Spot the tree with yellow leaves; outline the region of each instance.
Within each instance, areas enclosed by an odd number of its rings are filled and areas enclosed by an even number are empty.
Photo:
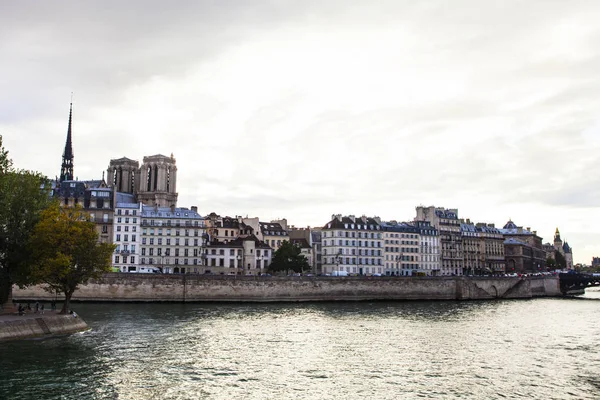
[[[85,219],[81,207],[73,207],[61,208],[58,203],[54,203],[42,212],[40,220],[34,230],[31,243],[35,261],[37,266],[34,270],[33,280],[48,285],[48,290],[62,292],[65,296],[65,301],[61,313],[65,314],[69,312],[71,297],[80,284],[85,284],[90,279],[99,277],[102,273],[110,271],[111,265],[111,255],[114,251],[115,245],[104,243],[99,243],[94,223]]]

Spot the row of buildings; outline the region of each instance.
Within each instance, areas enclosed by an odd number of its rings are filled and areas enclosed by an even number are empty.
[[[573,263],[572,250],[566,242],[562,242],[557,228],[553,244],[544,244],[537,232],[508,221],[501,229],[490,223],[475,223],[459,218],[457,209],[417,206],[413,222],[383,221],[378,217],[332,215],[329,222],[318,228],[289,226],[286,220],[262,221],[258,218],[221,216],[215,213],[202,216],[196,207],[177,207],[177,168],[174,156],[155,155],[142,158],[142,163],[126,157],[110,160],[106,176],[99,180],[81,181],[73,178],[74,158],[72,147],[72,106],[60,175],[52,184],[52,194],[65,206],[81,205],[91,220],[97,224],[100,241],[116,244],[113,260],[114,269],[123,272],[146,272],[251,275],[265,273],[276,251],[285,240],[297,245],[315,273],[331,274],[336,271],[362,275],[410,276],[478,275],[546,271],[546,259],[560,253],[570,269]]]

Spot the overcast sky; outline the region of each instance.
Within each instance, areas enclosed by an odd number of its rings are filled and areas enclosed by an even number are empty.
[[[459,208],[459,217],[502,226],[510,218],[551,242],[556,226],[574,249],[575,262],[589,263],[600,251],[600,1],[510,0],[487,2],[478,0],[384,1],[106,1],[1,2],[0,10],[0,133],[17,167],[37,170],[51,177],[58,175],[66,136],[70,92],[74,92],[73,146],[78,179],[100,179],[111,158],[128,157],[142,161],[142,156],[173,153],[177,161],[179,206],[197,205],[202,214],[258,216],[263,220],[286,217],[295,226],[323,226],[334,213],[377,216],[387,220],[413,220],[417,204]]]

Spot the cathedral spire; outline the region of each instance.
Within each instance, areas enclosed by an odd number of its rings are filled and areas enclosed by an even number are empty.
[[[70,107],[67,136],[64,152],[63,153],[61,170],[60,179],[61,182],[67,180],[73,180],[73,159],[74,157],[72,147],[72,102],[71,100]]]

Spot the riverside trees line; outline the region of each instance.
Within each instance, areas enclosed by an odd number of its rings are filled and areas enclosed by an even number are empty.
[[[0,301],[4,312],[13,312],[12,295],[13,284],[22,287],[37,284],[44,284],[48,291],[64,293],[65,299],[61,313],[68,313],[71,296],[80,284],[110,270],[110,258],[115,246],[111,244],[97,242],[98,237],[94,223],[87,220],[79,208],[61,208],[59,204],[50,197],[50,181],[38,172],[15,168],[2,142],[0,134]]]

